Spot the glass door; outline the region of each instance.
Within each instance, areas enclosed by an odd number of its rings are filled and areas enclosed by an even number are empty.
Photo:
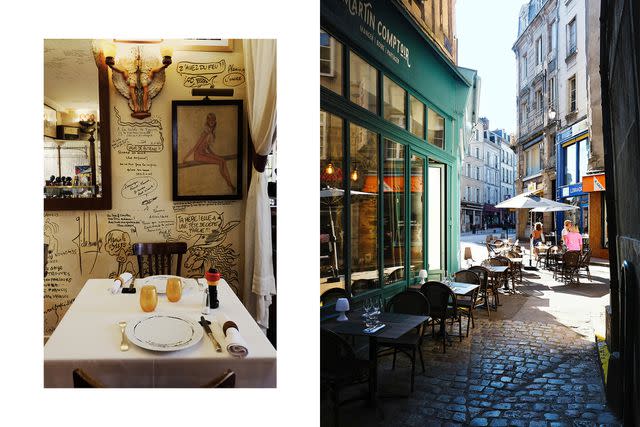
[[[427,211],[428,225],[427,241],[428,269],[429,277],[439,280],[446,274],[447,265],[445,253],[445,241],[446,199],[445,184],[446,180],[445,169],[445,165],[434,161],[430,159],[428,167],[428,185],[427,189],[428,213]]]
[[[426,269],[425,256],[426,228],[424,227],[425,217],[425,202],[426,198],[424,182],[425,182],[425,174],[426,158],[412,152],[410,160],[410,215],[409,219],[410,223],[409,238],[409,278],[413,279],[418,277],[420,270]]]

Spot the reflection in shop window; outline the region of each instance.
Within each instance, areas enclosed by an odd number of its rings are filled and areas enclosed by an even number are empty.
[[[410,132],[419,138],[423,140],[425,136],[424,133],[425,108],[424,104],[412,96],[409,97],[410,107]]]
[[[404,177],[405,146],[385,138],[385,155],[383,167],[383,186],[384,190],[383,197],[383,210],[384,214],[383,223],[384,235],[383,239],[384,255],[384,269],[385,284],[389,284],[405,278],[404,258],[405,250],[405,186]]]
[[[444,148],[444,118],[434,111],[428,108],[428,115],[427,119],[428,129],[428,142],[440,148]]]
[[[345,288],[343,246],[345,226],[344,221],[343,151],[343,141],[342,137],[343,119],[321,110],[320,115],[320,252],[320,279],[321,293],[333,287]]]
[[[445,270],[444,259],[444,216],[445,197],[443,189],[444,187],[444,166],[434,162],[429,162],[428,181],[428,253],[429,271],[436,270]]]
[[[320,77],[321,85],[329,89],[338,94],[342,95],[342,44],[338,42],[330,35],[324,31],[320,29]]]
[[[411,195],[410,226],[410,277],[416,277],[421,269],[424,269],[424,245],[423,241],[424,231],[423,225],[424,211],[424,189],[423,185],[424,179],[424,159],[413,154],[411,157]]]
[[[351,123],[349,130],[351,168],[357,166],[359,172],[355,181],[351,178],[351,203],[350,207],[351,221],[351,240],[350,244],[351,266],[351,293],[355,295],[379,287],[378,256],[378,246],[377,239],[379,178],[378,177],[378,138],[376,133]]]
[[[406,91],[386,76],[384,76],[383,83],[384,111],[384,118],[388,121],[404,129],[405,128],[406,112]]]
[[[350,87],[350,100],[354,103],[376,114],[378,103],[377,85],[378,71],[354,53],[350,51],[350,67],[349,71]]]

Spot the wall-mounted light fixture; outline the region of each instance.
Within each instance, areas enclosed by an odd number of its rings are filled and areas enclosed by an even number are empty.
[[[354,164],[354,168],[350,175],[351,180],[355,182],[356,181],[358,180],[359,176],[357,166],[357,164]]]
[[[334,165],[332,163],[330,159],[327,165],[326,165],[324,170],[327,175],[332,175],[335,171]]]
[[[169,46],[165,45],[160,46],[161,61],[155,56],[146,54],[140,40],[123,43],[136,43],[135,47],[131,49],[128,55],[116,58],[116,47],[114,43],[106,42],[101,45],[105,58],[105,63],[113,70],[112,79],[114,86],[123,96],[129,100],[128,104],[132,112],[132,117],[142,119],[150,116],[151,99],[159,94],[165,82],[165,70],[172,62],[173,49]],[[152,42],[147,41],[143,44],[158,44],[157,40]]]

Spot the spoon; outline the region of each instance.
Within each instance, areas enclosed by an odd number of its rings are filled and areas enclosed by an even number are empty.
[[[125,333],[125,327],[127,326],[127,322],[121,321],[117,324],[120,326],[121,332],[121,339],[120,350],[122,351],[126,351],[130,348],[126,340]]]

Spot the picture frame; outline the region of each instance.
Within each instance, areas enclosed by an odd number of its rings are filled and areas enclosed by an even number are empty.
[[[172,101],[172,121],[173,201],[196,200],[242,200],[242,160],[243,122],[242,118],[243,100],[208,100],[198,100]]]
[[[178,41],[175,41],[175,49],[183,51],[195,51],[218,52],[233,52],[234,39],[199,39],[195,38],[193,39],[182,39]]]
[[[44,103],[44,125],[43,123],[44,131],[44,136],[52,138],[57,138],[57,111],[53,108]]]

